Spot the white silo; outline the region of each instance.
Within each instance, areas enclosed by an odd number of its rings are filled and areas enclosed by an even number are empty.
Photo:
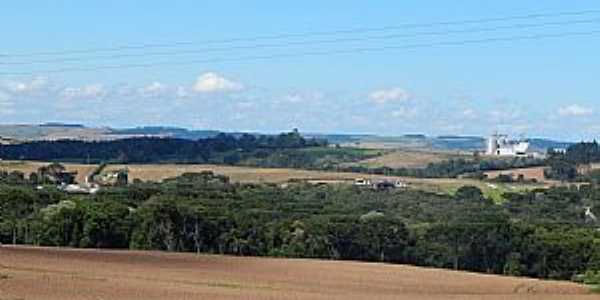
[[[493,134],[488,137],[487,149],[486,154],[489,155],[496,155],[496,152],[498,148],[498,145],[497,134]]]

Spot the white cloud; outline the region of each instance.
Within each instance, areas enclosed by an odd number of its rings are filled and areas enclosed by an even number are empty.
[[[473,116],[475,115],[475,111],[472,109],[466,109],[462,112],[463,116],[468,116],[466,117]]]
[[[6,115],[13,114],[15,111],[13,107],[15,105],[10,101],[11,97],[7,94],[0,91],[0,115]]]
[[[321,101],[326,96],[321,92],[293,92],[284,96],[282,100],[283,103],[296,104],[300,104],[317,103]]]
[[[138,95],[144,97],[152,97],[159,96],[163,95],[167,93],[171,90],[169,86],[165,84],[158,82],[154,82],[138,89]]]
[[[290,94],[285,96],[284,99],[285,102],[294,103],[300,103],[304,101],[304,97],[302,95],[295,93],[294,94]]]
[[[0,92],[0,103],[5,102],[9,100],[10,100],[10,96],[7,94],[1,91]]]
[[[409,118],[413,117],[417,115],[417,109],[415,108],[410,108],[402,107],[402,108],[392,111],[391,113],[393,117],[402,118]]]
[[[188,96],[188,92],[186,88],[182,86],[178,86],[176,89],[176,93],[177,97],[182,98],[184,98]]]
[[[202,74],[197,80],[193,86],[193,91],[200,93],[230,92],[243,90],[244,86],[240,83],[230,80],[218,74],[211,72]]]
[[[570,105],[563,107],[559,108],[558,113],[561,116],[582,116],[591,115],[593,111],[589,108],[581,106],[582,105],[572,104],[574,105]]]
[[[489,113],[491,117],[493,122],[510,122],[520,118],[522,116],[522,112],[519,108],[515,108],[505,107],[506,108],[501,108],[490,111]]]
[[[471,120],[476,119],[478,118],[478,114],[476,110],[471,108],[466,108],[468,109],[464,109],[461,114],[463,118]]]
[[[395,87],[396,88],[378,90],[373,92],[369,94],[369,99],[373,102],[379,104],[384,104],[390,102],[404,102],[410,100],[411,96],[409,92],[401,88]]]
[[[48,83],[47,78],[43,77],[37,77],[28,82],[24,81],[10,81],[5,84],[6,89],[10,92],[16,94],[23,94],[35,92],[47,87]]]
[[[167,85],[158,82],[154,82],[147,86],[142,88],[142,91],[148,93],[159,93],[164,91],[168,89]]]
[[[92,100],[101,98],[106,96],[107,92],[102,84],[90,84],[80,87],[67,87],[61,92],[61,96],[65,99],[69,100],[76,99],[81,99]]]

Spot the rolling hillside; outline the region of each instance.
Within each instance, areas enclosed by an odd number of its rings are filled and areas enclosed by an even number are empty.
[[[408,300],[451,299],[517,299],[542,300],[598,299],[598,295],[590,294],[585,287],[572,283],[497,276],[407,266],[343,261],[332,261],[237,257],[151,252],[103,251],[1,246],[0,251],[0,299],[56,300],[119,299],[135,300],[170,299],[402,299]]]

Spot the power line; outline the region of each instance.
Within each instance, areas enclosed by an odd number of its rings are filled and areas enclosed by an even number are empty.
[[[134,58],[158,56],[181,55],[189,54],[210,53],[224,51],[247,50],[252,50],[270,48],[280,48],[299,45],[312,45],[335,44],[346,42],[352,42],[382,40],[407,37],[432,36],[441,36],[453,34],[490,32],[508,29],[516,29],[539,28],[551,26],[571,25],[580,24],[592,24],[600,22],[600,17],[593,19],[577,20],[554,22],[536,23],[532,23],[508,25],[483,28],[475,28],[451,30],[393,34],[378,36],[351,38],[341,38],[312,41],[306,41],[290,42],[281,44],[260,44],[214,48],[207,48],[187,50],[172,51],[154,52],[135,54],[120,54],[103,56],[89,57],[61,58],[29,61],[7,62],[0,62],[0,65],[13,66],[17,66],[41,64],[76,62],[82,62],[91,61],[99,59],[111,59]]]
[[[505,21],[542,18],[587,15],[600,13],[600,10],[583,10],[581,11],[572,11],[553,13],[540,13],[490,18],[471,19],[467,20],[437,22],[429,23],[418,23],[378,27],[371,27],[325,31],[320,31],[260,36],[214,40],[208,40],[200,43],[203,44],[217,44],[269,40],[333,35],[384,31],[402,29],[461,25],[489,23]],[[59,56],[73,54],[85,54],[105,52],[111,52],[127,50],[136,50],[154,48],[169,48],[173,47],[194,45],[199,43],[188,41],[179,41],[181,42],[160,43],[156,43],[136,45],[126,45],[111,47],[82,49],[76,50],[49,51],[17,54],[0,54],[0,58],[26,57],[47,56]]]
[[[475,44],[484,44],[498,42],[537,40],[575,36],[587,36],[600,34],[600,30],[592,31],[566,32],[563,33],[543,34],[491,38],[441,42],[437,42],[396,46],[370,47],[337,50],[317,51],[313,51],[285,54],[264,55],[237,57],[181,61],[131,64],[109,65],[90,67],[80,67],[64,68],[23,72],[0,72],[1,76],[16,76],[76,72],[123,69],[144,68],[163,66],[170,66],[212,63],[231,62],[267,60],[300,57],[347,54],[371,52],[377,52],[391,50],[407,50],[425,48],[432,48],[446,46],[457,46]]]

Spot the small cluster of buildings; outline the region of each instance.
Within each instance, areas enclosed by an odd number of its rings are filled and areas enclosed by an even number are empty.
[[[382,191],[407,188],[408,184],[399,180],[390,180],[386,178],[377,179],[363,178],[357,178],[353,179],[347,178],[338,178],[336,179],[293,179],[286,183],[280,185],[283,189],[288,187],[290,183],[307,183],[313,185],[329,185],[344,184],[346,185],[351,184],[356,187],[372,189]]]
[[[361,187],[371,188],[377,190],[387,190],[404,188],[408,187],[406,183],[399,180],[391,181],[393,180],[384,179],[372,180],[368,178],[357,178],[354,182],[354,186]]]
[[[19,143],[19,141],[15,139],[9,137],[1,136],[0,137],[0,145],[10,145]]]
[[[67,183],[63,182],[58,186],[59,190],[69,193],[74,194],[94,194],[98,192],[102,187],[111,186],[120,186],[127,185],[128,181],[128,174],[127,170],[117,170],[113,171],[110,171],[95,175],[92,175],[85,178],[86,182],[84,184],[80,184],[73,182]]]
[[[486,155],[491,156],[502,156],[523,157],[532,155],[534,154],[528,152],[530,144],[524,140],[513,140],[509,139],[508,135],[499,134],[495,133],[488,138],[487,143]]]

